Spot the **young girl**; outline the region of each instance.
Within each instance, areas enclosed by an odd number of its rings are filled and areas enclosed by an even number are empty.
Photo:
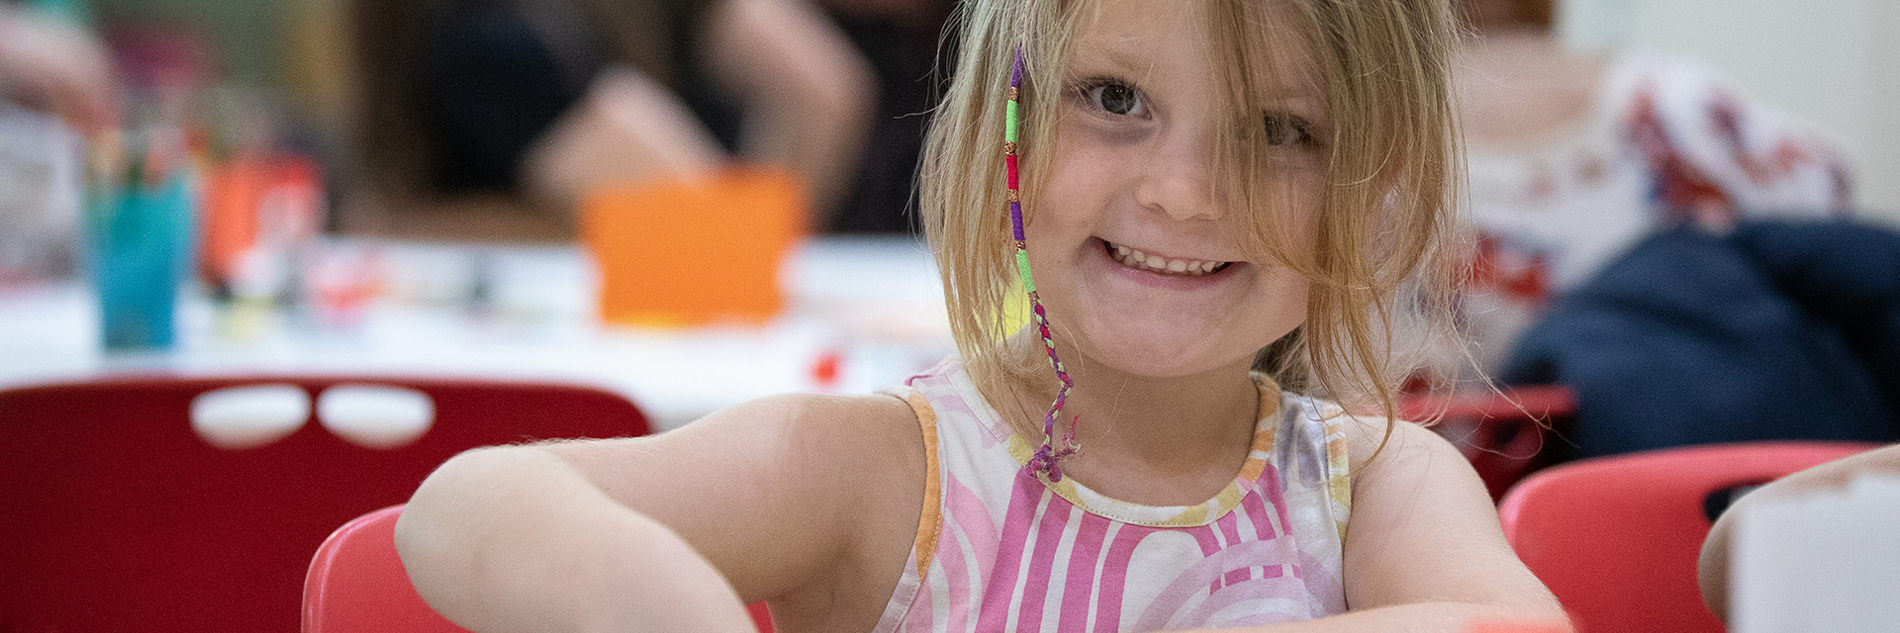
[[[1448,10],[1441,0],[966,0],[959,68],[930,135],[922,179],[926,226],[941,267],[961,353],[885,396],[785,396],[742,405],[657,437],[481,449],[450,460],[421,487],[398,526],[398,547],[420,593],[448,618],[478,631],[747,631],[744,603],[766,600],[781,631],[1140,631],[1188,629],[1462,631],[1478,620],[1563,620],[1560,608],[1505,544],[1484,488],[1460,454],[1426,429],[1389,420],[1400,281],[1433,271],[1449,221],[1456,154],[1447,102]],[[1019,330],[1007,306],[1026,293],[1033,321]],[[1354,414],[1301,392],[1349,403]]]

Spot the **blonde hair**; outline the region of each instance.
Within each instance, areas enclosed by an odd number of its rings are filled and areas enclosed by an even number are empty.
[[[1401,349],[1401,320],[1422,313],[1436,334],[1455,334],[1448,314],[1452,268],[1446,243],[1453,229],[1461,164],[1450,102],[1449,61],[1454,32],[1452,14],[1445,0],[1267,0],[1286,3],[1273,19],[1290,19],[1315,59],[1311,68],[1334,123],[1321,143],[1331,151],[1309,248],[1289,244],[1275,213],[1255,212],[1254,232],[1242,242],[1300,272],[1311,282],[1305,324],[1261,353],[1256,365],[1287,387],[1320,393],[1351,405],[1377,404],[1388,417],[1395,417],[1396,377],[1409,350]],[[1017,288],[1006,203],[1002,143],[1007,82],[1018,45],[1025,59],[1019,139],[1024,200],[1034,200],[1047,170],[1070,41],[1087,0],[966,0],[961,6],[962,39],[954,76],[927,136],[920,176],[920,206],[927,238],[939,263],[954,337],[971,370],[1024,379],[1049,368],[1011,359],[1002,343],[1019,325],[1005,308]],[[1212,53],[1232,95],[1228,106],[1258,112],[1249,59],[1261,59],[1267,17],[1263,0],[1210,0]],[[1233,177],[1221,179],[1244,208],[1263,209],[1272,174],[1260,167],[1262,142],[1246,132],[1217,142]],[[1035,205],[1024,204],[1025,221],[1034,223]]]

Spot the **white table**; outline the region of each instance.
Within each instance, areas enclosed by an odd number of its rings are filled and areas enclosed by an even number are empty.
[[[824,237],[807,241],[788,258],[781,277],[788,304],[781,316],[765,326],[652,329],[604,326],[596,318],[594,269],[581,249],[570,247],[509,247],[407,243],[328,241],[321,246],[328,253],[372,252],[381,290],[352,325],[327,324],[305,311],[219,308],[197,291],[180,293],[178,344],[165,352],[107,353],[99,345],[97,304],[87,283],[69,282],[0,289],[0,387],[147,373],[195,376],[333,374],[554,380],[599,386],[631,397],[663,429],[670,429],[724,407],[771,394],[804,391],[866,392],[895,382],[952,352],[936,269],[926,249],[913,239]],[[814,369],[826,357],[837,360],[837,379],[818,381]],[[479,277],[485,302],[469,303]]]

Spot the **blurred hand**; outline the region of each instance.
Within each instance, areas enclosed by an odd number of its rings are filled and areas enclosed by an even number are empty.
[[[109,54],[102,43],[89,33],[77,27],[22,11],[0,8],[0,87],[25,106],[48,111],[62,117],[75,128],[89,135],[112,129],[118,124],[123,99]]]
[[[710,179],[727,160],[725,152],[682,102],[664,87],[633,70],[615,69],[596,78],[582,102],[568,112],[533,147],[524,161],[524,175],[528,188],[537,195],[570,210],[596,187],[667,179],[694,182]]]

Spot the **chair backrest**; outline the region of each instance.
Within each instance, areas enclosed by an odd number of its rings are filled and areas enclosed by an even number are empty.
[[[325,540],[312,560],[304,584],[303,633],[467,633],[429,608],[410,582],[394,547],[393,530],[403,506],[394,506],[369,513],[343,525]],[[773,632],[764,602],[750,606],[750,612],[761,633]]]
[[[649,432],[647,420],[633,404],[614,393],[578,386],[505,382],[323,378],[172,379],[161,378],[52,385],[0,391],[0,579],[0,630],[123,631],[289,631],[298,626],[298,602],[311,553],[337,525],[371,510],[406,501],[426,475],[449,457],[470,447],[554,438],[635,436]],[[190,420],[195,399],[209,391],[268,383],[315,395],[343,384],[399,386],[421,392],[433,405],[433,421],[427,432],[406,445],[378,448],[355,444],[311,422],[266,445],[237,450],[216,447],[195,433]]]
[[[1803,469],[1879,446],[1867,443],[1803,441],[1703,445],[1578,460],[1533,473],[1508,492],[1500,505],[1500,521],[1514,550],[1572,614],[1581,633],[1718,633],[1725,630],[1720,621],[1704,607],[1697,583],[1697,558],[1713,521],[1735,493]]]

